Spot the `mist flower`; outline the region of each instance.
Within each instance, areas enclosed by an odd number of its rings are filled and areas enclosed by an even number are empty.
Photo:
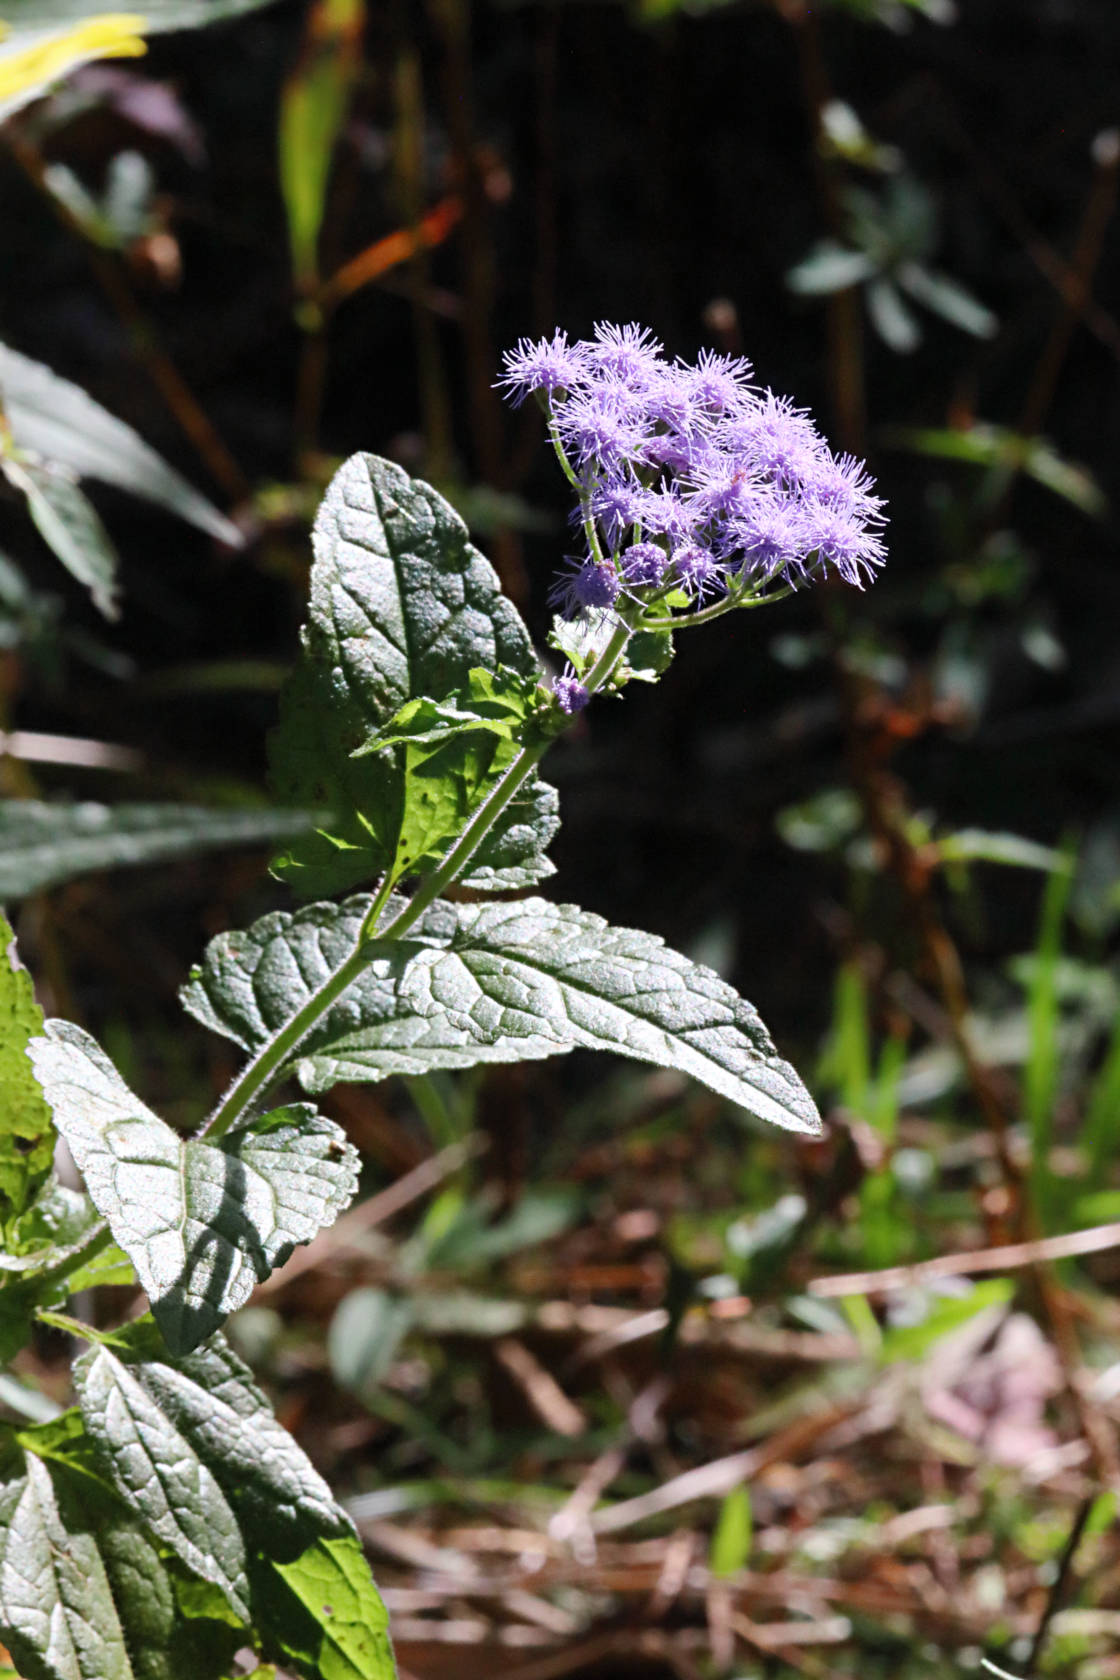
[[[654,609],[682,624],[701,601],[753,604],[830,571],[858,588],[873,578],[885,558],[883,504],[862,461],[832,452],[807,413],[783,396],[751,386],[748,362],[704,351],[693,364],[667,360],[659,341],[638,324],[599,324],[590,339],[570,343],[562,331],[538,342],[523,340],[506,357],[501,387],[516,405],[535,393],[548,414],[553,442],[579,493],[574,525],[583,532],[588,551],[557,578],[549,597],[564,617],[585,619],[612,613],[620,599],[664,603],[667,584],[677,591],[670,605]]]
[[[574,715],[586,707],[590,699],[590,692],[569,667],[568,672],[553,679],[552,686],[556,699],[562,711],[569,715]]]

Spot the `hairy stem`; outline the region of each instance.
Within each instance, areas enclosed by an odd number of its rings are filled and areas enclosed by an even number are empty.
[[[198,1134],[213,1141],[230,1131],[282,1072],[294,1050],[364,970],[384,943],[399,940],[433,902],[457,878],[515,795],[532,775],[553,737],[545,736],[525,745],[473,817],[439,867],[421,879],[417,890],[399,915],[382,931],[376,927],[389,897],[393,879],[388,873],[374,897],[353,950],[340,965],[246,1064]],[[622,655],[634,629],[625,616],[621,616],[609,641],[583,682],[591,693],[603,687]]]

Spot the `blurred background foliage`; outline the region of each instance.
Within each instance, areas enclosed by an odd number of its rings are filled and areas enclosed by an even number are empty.
[[[829,1124],[819,1145],[761,1134],[715,1100],[662,1075],[582,1059],[337,1094],[333,1107],[367,1157],[364,1200],[263,1288],[232,1329],[308,1450],[353,1503],[395,1622],[403,1668],[415,1676],[950,1676],[992,1660],[1019,1673],[1119,1676],[1120,1086],[1120,572],[1117,568],[1119,12],[1111,0],[631,0],[281,0],[205,31],[158,34],[143,58],[98,59],[0,127],[0,385],[7,422],[0,546],[0,878],[46,1006],[96,1031],[131,1085],[189,1127],[233,1073],[229,1049],[183,1027],[174,992],[207,937],[285,902],[264,850],[306,819],[269,807],[263,747],[304,607],[310,515],[336,461],[365,447],[430,478],[455,502],[543,642],[547,578],[571,539],[564,493],[534,414],[504,411],[493,388],[501,351],[522,334],[638,319],[685,357],[706,344],[752,357],[760,384],[798,394],[837,445],[868,456],[890,506],[890,565],[867,595],[818,587],[768,617],[686,638],[664,683],[589,712],[549,766],[562,794],[558,892],[616,920],[649,927],[736,982],[811,1082]],[[65,1351],[52,1331],[0,1388],[0,1404],[34,1412],[64,1398]],[[10,0],[4,18],[64,22],[89,8]]]

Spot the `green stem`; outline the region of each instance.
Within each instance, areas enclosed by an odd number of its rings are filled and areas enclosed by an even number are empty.
[[[360,976],[371,958],[360,941],[340,966],[312,993],[301,1007],[258,1051],[236,1078],[218,1107],[202,1127],[198,1136],[214,1141],[227,1133],[280,1071],[291,1053],[350,984]]]
[[[376,927],[391,891],[392,877],[387,875],[372,902],[352,951],[244,1067],[198,1135],[213,1141],[227,1133],[280,1073],[297,1046],[374,958],[373,946],[400,939],[432,903],[459,874],[515,795],[531,776],[553,737],[546,736],[524,746],[437,869],[421,880],[416,892],[395,920],[382,930]],[[608,642],[583,683],[593,693],[605,684],[631,638],[632,625],[621,615]]]
[[[690,614],[663,618],[648,618],[643,621],[642,630],[681,630],[708,623],[734,610],[758,608],[780,601],[797,592],[795,586],[789,585],[784,588],[769,594],[757,595],[746,593],[740,596],[730,596],[719,602]]]

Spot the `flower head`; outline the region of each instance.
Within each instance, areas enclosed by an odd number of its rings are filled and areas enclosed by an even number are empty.
[[[591,339],[570,343],[562,331],[536,344],[523,339],[506,357],[502,385],[515,404],[533,390],[544,396],[554,443],[580,494],[577,521],[587,532],[590,555],[560,576],[549,597],[567,618],[608,612],[623,589],[651,588],[671,578],[695,602],[745,580],[753,601],[780,580],[794,585],[828,569],[861,588],[885,559],[883,505],[862,462],[849,455],[833,455],[808,414],[783,397],[751,387],[748,362],[704,351],[694,364],[665,361],[659,342],[642,326],[598,324]]]
[[[608,562],[586,560],[574,562],[568,572],[560,575],[555,582],[549,596],[550,603],[557,607],[564,618],[576,618],[588,612],[603,611],[613,607],[621,591],[621,582],[613,565]]]
[[[565,713],[572,715],[584,709],[590,700],[590,692],[578,679],[570,667],[566,673],[553,679],[552,686],[557,702]]]
[[[633,588],[656,586],[662,581],[668,566],[668,556],[656,543],[640,542],[624,550],[620,558],[622,577],[626,584]]]
[[[558,329],[551,339],[543,339],[536,343],[526,338],[521,339],[515,349],[505,353],[503,360],[506,372],[499,382],[516,406],[520,405],[532,391],[542,391],[551,396],[554,392],[575,390],[582,379],[582,348],[569,346],[566,333]]]

